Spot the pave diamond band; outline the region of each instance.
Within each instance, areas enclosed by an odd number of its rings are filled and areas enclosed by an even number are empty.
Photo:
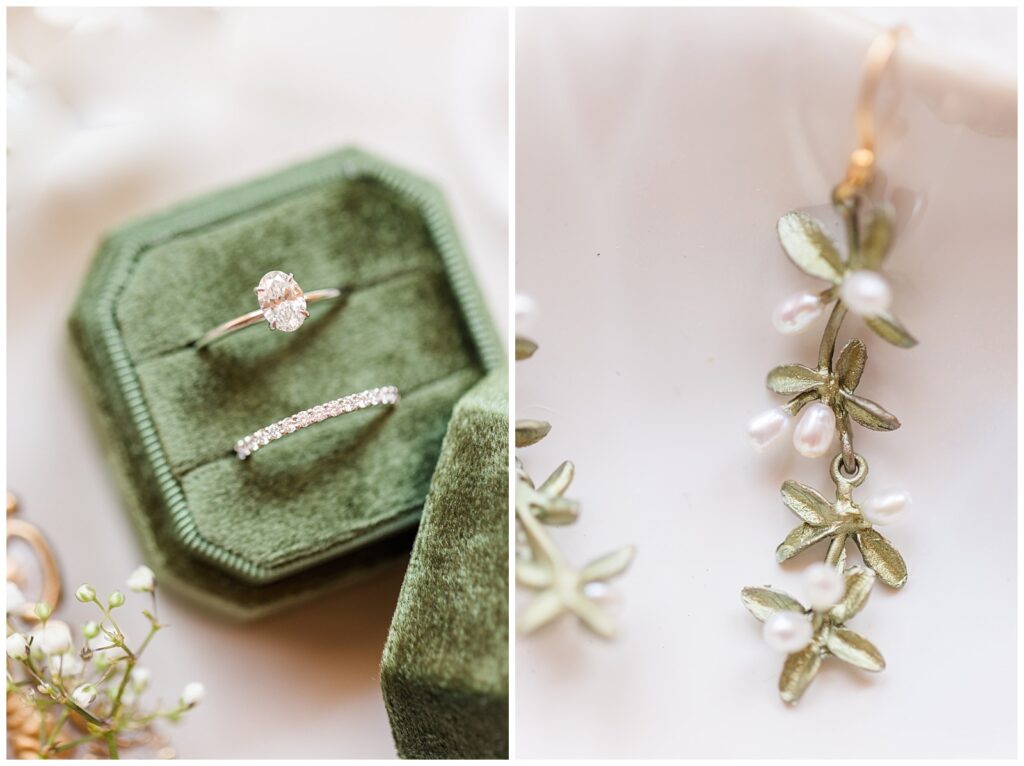
[[[397,405],[400,399],[399,390],[394,386],[384,386],[345,396],[302,411],[265,427],[237,441],[233,449],[240,459],[244,460],[262,447],[291,433],[334,417],[378,405]]]
[[[292,274],[279,271],[271,271],[264,275],[255,289],[259,308],[222,324],[205,333],[196,343],[196,348],[200,349],[233,332],[266,321],[271,329],[286,332],[298,330],[309,315],[307,306],[320,301],[340,297],[343,291],[334,287],[304,293]]]

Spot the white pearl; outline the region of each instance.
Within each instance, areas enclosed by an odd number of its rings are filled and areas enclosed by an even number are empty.
[[[888,490],[871,497],[860,505],[862,515],[873,524],[884,525],[890,523],[898,518],[911,501],[909,493],[903,490]]]
[[[820,402],[813,402],[805,407],[803,414],[794,431],[793,438],[794,447],[804,456],[814,458],[823,456],[829,451],[836,432],[836,422],[834,413],[830,407]]]
[[[781,333],[788,335],[800,334],[822,313],[822,305],[817,295],[802,292],[791,296],[779,304],[773,312],[772,317],[773,326]]]
[[[841,600],[845,592],[845,580],[835,567],[819,562],[807,567],[803,574],[803,580],[804,592],[812,608],[821,610],[830,608]]]
[[[773,649],[780,652],[791,653],[806,647],[810,642],[813,636],[813,630],[807,615],[789,611],[781,611],[773,614],[765,620],[763,628],[763,636],[766,643]]]
[[[872,271],[861,270],[852,272],[845,277],[840,289],[840,295],[844,304],[857,314],[868,316],[876,315],[887,311],[892,303],[892,291],[886,279],[876,272]]]
[[[781,407],[776,407],[760,413],[750,420],[747,427],[748,435],[753,446],[758,452],[764,451],[767,447],[786,431],[791,420],[789,414]]]

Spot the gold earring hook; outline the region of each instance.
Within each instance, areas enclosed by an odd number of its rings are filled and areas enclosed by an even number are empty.
[[[867,52],[858,100],[855,119],[858,133],[859,145],[850,155],[845,178],[835,189],[834,197],[837,202],[846,201],[870,183],[874,175],[875,161],[875,116],[874,111],[876,96],[881,80],[902,36],[909,30],[901,26],[887,30],[874,39]]]

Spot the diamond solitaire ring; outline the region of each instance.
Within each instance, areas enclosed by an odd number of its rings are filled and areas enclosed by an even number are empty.
[[[255,290],[259,305],[258,309],[219,325],[202,336],[196,343],[196,348],[200,349],[232,332],[266,321],[271,329],[290,333],[300,328],[308,315],[307,305],[320,301],[340,297],[342,293],[341,289],[331,288],[304,293],[292,274],[274,270],[264,275]]]
[[[262,447],[285,436],[307,427],[334,417],[378,405],[397,405],[400,399],[398,389],[393,386],[385,386],[342,397],[297,413],[274,423],[238,440],[234,446],[234,451],[240,459],[244,460]]]

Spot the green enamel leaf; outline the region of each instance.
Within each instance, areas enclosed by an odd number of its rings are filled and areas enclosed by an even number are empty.
[[[528,605],[519,615],[517,619],[517,629],[524,634],[532,632],[555,619],[565,610],[565,606],[554,591],[550,590],[539,593]]]
[[[840,283],[843,273],[843,265],[837,248],[820,223],[802,212],[792,212],[780,217],[777,226],[778,235],[783,248],[793,263],[805,273],[835,283]]]
[[[866,345],[858,339],[851,339],[843,348],[840,353],[835,366],[835,373],[841,386],[852,392],[859,383],[867,361]]]
[[[614,622],[607,612],[585,596],[581,595],[568,606],[591,631],[604,638],[612,638],[615,633]]]
[[[780,611],[791,611],[801,613],[806,611],[803,605],[795,599],[784,592],[767,587],[745,587],[740,594],[744,605],[753,616],[760,621],[764,621],[773,614]]]
[[[812,488],[795,481],[788,480],[782,485],[781,492],[783,501],[790,510],[810,525],[817,527],[827,524],[835,518],[832,506],[822,495]]]
[[[847,392],[843,394],[844,406],[850,418],[867,428],[878,431],[890,431],[898,429],[901,425],[898,419],[878,404],[868,399]]]
[[[775,393],[789,395],[802,393],[823,384],[822,376],[815,370],[799,364],[789,364],[775,367],[767,375],[767,387]]]
[[[831,609],[829,614],[834,623],[841,624],[847,621],[861,611],[867,601],[875,581],[875,577],[872,571],[857,567],[852,567],[846,574],[845,581],[846,589],[842,600]]]
[[[524,337],[517,336],[515,340],[516,361],[527,359],[533,356],[538,347],[536,343]]]
[[[857,667],[873,672],[878,672],[886,668],[884,659],[876,647],[864,637],[851,630],[843,628],[835,628],[830,631],[826,641],[826,645],[830,653],[839,659]]]
[[[776,551],[776,557],[779,564],[789,559],[818,542],[830,536],[834,528],[830,526],[817,527],[804,523],[790,532],[785,539],[778,547]]]
[[[552,576],[550,568],[534,561],[529,560],[517,559],[515,566],[516,579],[518,583],[527,587],[535,589],[541,589],[546,587],[551,584]]]
[[[567,490],[573,479],[575,471],[574,464],[569,461],[564,461],[543,483],[540,488],[541,492],[560,496]]]
[[[901,588],[906,582],[908,575],[905,563],[899,552],[879,533],[873,529],[864,529],[856,534],[856,540],[861,551],[864,561],[875,573],[880,581],[893,588]]]
[[[795,703],[800,699],[807,687],[817,674],[821,664],[821,654],[817,647],[812,644],[802,650],[788,655],[779,680],[779,690],[781,698],[788,703]]]
[[[635,555],[635,546],[629,545],[598,558],[585,565],[580,572],[580,580],[584,583],[601,580],[606,580],[622,573],[629,566]]]
[[[529,420],[520,420],[516,422],[516,448],[529,446],[543,439],[549,432],[551,428],[551,424],[545,421]]]
[[[885,340],[899,347],[908,348],[915,346],[917,342],[899,322],[895,317],[887,313],[864,317],[865,323],[877,334]]]
[[[885,207],[878,207],[874,212],[867,224],[861,240],[861,245],[856,261],[856,268],[876,270],[880,268],[891,243],[892,233],[892,218],[889,210]]]

